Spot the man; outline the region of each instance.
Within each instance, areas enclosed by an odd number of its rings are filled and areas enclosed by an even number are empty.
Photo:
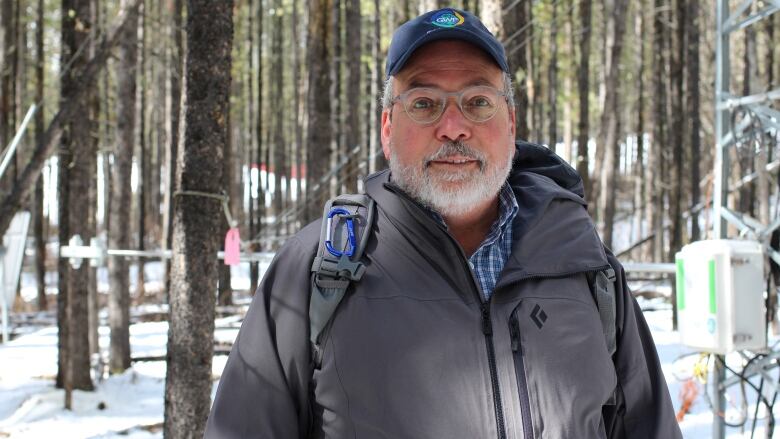
[[[366,191],[377,204],[377,218],[364,255],[365,275],[351,286],[331,318],[316,360],[312,358],[309,333],[310,268],[319,244],[320,222],[308,226],[285,244],[269,268],[246,317],[224,371],[208,424],[206,437],[319,438],[681,438],[650,332],[615,260],[606,253],[585,208],[581,180],[574,170],[545,148],[515,141],[515,112],[504,49],[475,16],[462,10],[446,9],[427,13],[400,26],[389,49],[381,137],[391,169],[367,178]],[[611,356],[592,291],[591,274],[616,266],[616,352]]]

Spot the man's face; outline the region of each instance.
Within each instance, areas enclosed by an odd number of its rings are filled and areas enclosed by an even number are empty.
[[[443,114],[435,121],[428,124],[420,124],[411,119],[399,101],[382,113],[382,139],[383,151],[390,164],[393,181],[417,200],[433,208],[446,217],[466,213],[495,198],[509,172],[514,152],[514,112],[501,97],[496,115],[484,122],[474,122],[465,117],[458,107],[455,97],[450,96]],[[444,40],[427,44],[419,49],[395,77],[393,84],[393,95],[397,96],[412,88],[423,87],[438,89],[447,92],[458,92],[470,86],[485,85],[503,91],[502,71],[488,55],[476,46],[456,40]]]

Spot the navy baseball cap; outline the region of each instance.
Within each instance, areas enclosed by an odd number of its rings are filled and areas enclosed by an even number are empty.
[[[388,52],[386,67],[386,76],[394,75],[400,71],[414,52],[423,45],[438,40],[461,40],[474,44],[489,54],[504,72],[509,71],[504,48],[501,44],[476,16],[466,11],[450,8],[446,8],[428,12],[409,21],[398,27],[394,33]]]

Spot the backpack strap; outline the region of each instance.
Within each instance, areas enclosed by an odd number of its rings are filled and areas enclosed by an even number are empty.
[[[611,357],[616,353],[616,340],[617,336],[616,321],[616,294],[615,283],[617,279],[615,271],[611,266],[607,269],[587,273],[588,282],[593,296],[597,306],[607,349]],[[614,405],[616,402],[617,387],[605,405]]]
[[[612,267],[596,272],[592,291],[597,304],[603,331],[606,341],[607,348],[611,357],[616,351],[616,307],[615,288],[616,274]]]
[[[365,271],[365,265],[360,261],[373,228],[375,212],[375,202],[366,194],[344,194],[328,200],[324,208],[319,246],[311,268],[311,295],[309,307],[310,339],[312,346],[314,363],[319,367],[323,331],[328,324],[351,283],[361,279]]]

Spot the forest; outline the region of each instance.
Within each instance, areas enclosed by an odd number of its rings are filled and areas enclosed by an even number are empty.
[[[212,357],[215,310],[234,306],[234,296],[252,294],[262,274],[254,255],[273,253],[288,237],[321,215],[324,202],[335,194],[361,191],[363,177],[387,167],[378,141],[386,54],[394,28],[420,13],[440,7],[464,8],[477,14],[504,45],[513,75],[517,105],[517,138],[546,145],[570,163],[584,179],[588,207],[606,245],[623,261],[669,263],[686,243],[713,237],[716,143],[716,3],[696,0],[481,0],[466,1],[398,0],[2,0],[0,12],[0,141],[8,167],[0,167],[0,229],[6,231],[18,210],[31,211],[26,269],[35,273],[37,296],[32,302],[16,297],[14,311],[56,310],[59,349],[57,385],[65,389],[67,407],[72,389],[93,390],[90,357],[98,353],[99,310],[106,309],[111,333],[106,362],[109,373],[120,373],[132,365],[129,332],[131,306],[146,303],[167,304],[169,315],[165,437],[200,436],[209,406],[211,365],[193,365],[188,356]],[[752,109],[735,109],[728,126],[733,133],[727,189],[728,205],[766,226],[778,217],[779,157],[776,110],[769,130]],[[765,94],[769,105],[776,104],[780,59],[778,3],[730,1],[731,8],[764,19],[730,34],[729,93],[735,96]],[[215,258],[230,230],[235,230],[250,270],[248,290],[233,291],[230,267]],[[67,245],[138,251],[129,257],[110,256],[77,263],[58,254]],[[166,253],[163,284],[149,289],[143,266]],[[107,267],[108,292],[99,292],[98,266]]]

